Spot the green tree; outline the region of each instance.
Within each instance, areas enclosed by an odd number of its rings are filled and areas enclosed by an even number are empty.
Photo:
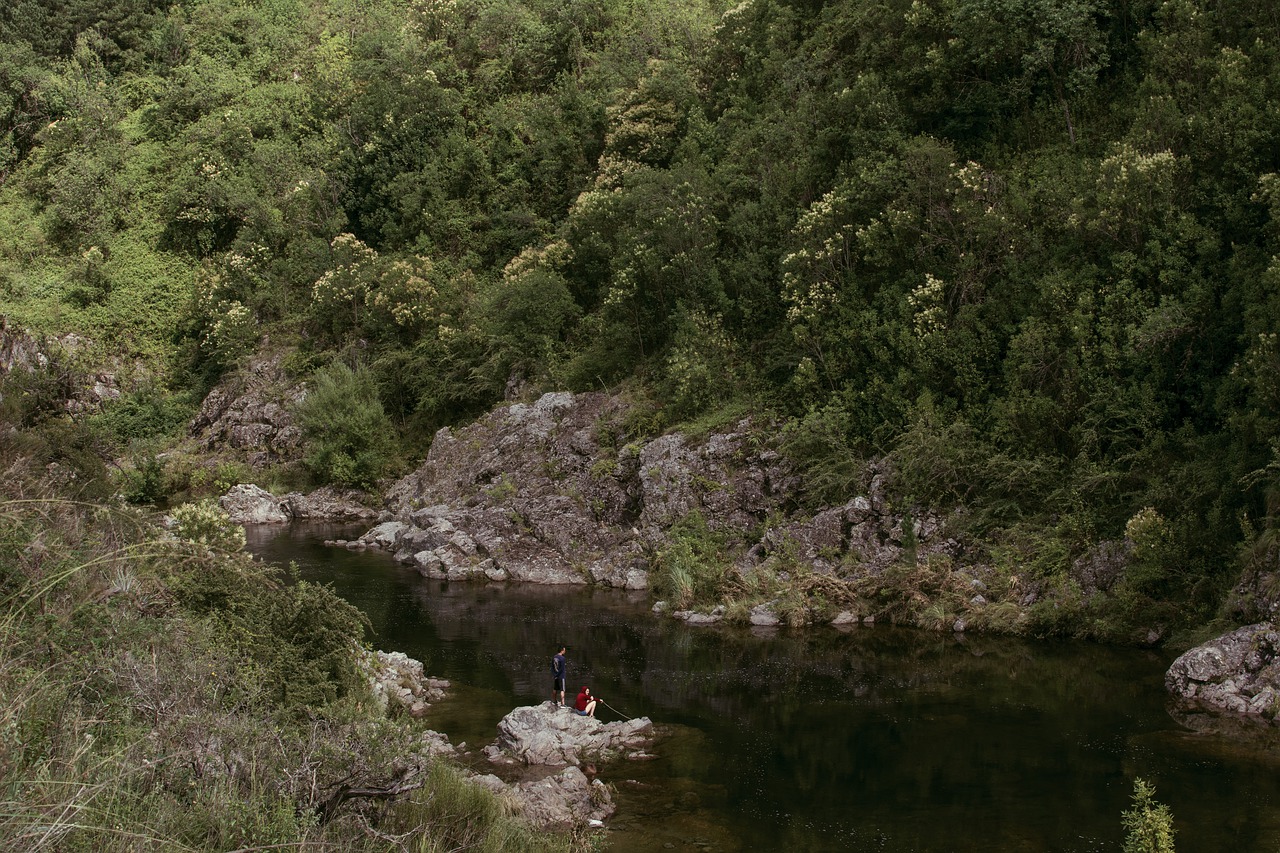
[[[308,392],[296,408],[306,445],[305,463],[314,476],[321,482],[347,486],[368,487],[373,485],[386,467],[393,453],[393,427],[383,408],[372,373],[363,366],[353,369],[341,361],[315,373]]]

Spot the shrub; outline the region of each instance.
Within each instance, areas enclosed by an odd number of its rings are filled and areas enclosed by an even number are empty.
[[[147,385],[107,405],[100,414],[93,416],[94,423],[101,427],[107,437],[113,439],[120,447],[127,447],[131,442],[173,435],[179,431],[191,417],[192,408],[188,400],[178,396],[170,395],[154,385]]]
[[[184,505],[173,510],[172,517],[176,523],[174,533],[180,539],[193,544],[206,546],[225,551],[238,551],[246,543],[243,528],[232,522],[226,512],[212,499],[207,499]]]
[[[136,504],[155,504],[167,497],[165,470],[163,464],[155,454],[145,454],[134,459],[134,469],[123,473],[123,495],[128,502]]]
[[[304,462],[319,482],[349,486],[368,487],[374,484],[385,468],[392,454],[392,425],[379,400],[372,374],[364,367],[353,369],[339,361],[315,374],[311,388],[296,410],[306,443]]]
[[[1133,808],[1123,813],[1123,822],[1126,832],[1126,839],[1123,849],[1124,853],[1170,853],[1174,852],[1172,817],[1168,807],[1154,801],[1155,787],[1142,779],[1136,777],[1133,796]]]
[[[835,404],[812,410],[802,418],[788,423],[782,433],[782,450],[803,473],[804,500],[807,506],[816,507],[842,503],[867,485],[868,478],[866,459],[850,442],[849,436],[852,429],[852,418],[842,406]]]
[[[719,600],[729,565],[724,553],[725,544],[723,537],[712,532],[701,513],[695,510],[673,525],[668,532],[668,541],[654,556],[655,591],[678,609],[685,609],[697,603],[704,603]]]

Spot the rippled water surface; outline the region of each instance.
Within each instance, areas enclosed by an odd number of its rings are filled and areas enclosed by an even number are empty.
[[[426,580],[380,553],[354,553],[322,546],[323,539],[358,532],[333,526],[250,529],[250,548],[266,560],[298,563],[303,578],[327,583],[370,616],[374,647],[407,652],[456,686],[451,699],[433,709],[430,725],[475,748],[494,739],[496,722],[513,707],[550,698],[549,660],[559,642],[568,643],[572,692],[584,683],[622,714],[647,717],[671,731],[654,762],[607,765],[600,775],[616,787],[620,808],[610,831],[611,850],[1115,851],[1123,844],[1120,815],[1129,804],[1134,775],[1148,778],[1175,816],[1178,853],[1280,850],[1280,752],[1272,741],[1192,731],[1169,715],[1161,679],[1170,659],[1162,653],[973,636],[963,638],[887,628],[767,630],[693,628],[651,616],[646,595],[603,590],[446,583]]]

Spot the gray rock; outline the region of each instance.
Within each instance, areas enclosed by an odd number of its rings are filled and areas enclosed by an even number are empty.
[[[1110,590],[1124,574],[1128,563],[1131,545],[1123,541],[1104,541],[1099,543],[1090,551],[1075,561],[1070,571],[1070,576],[1077,581],[1086,593],[1106,592]]]
[[[751,625],[766,626],[777,626],[781,621],[768,604],[761,604],[753,608],[750,612],[749,620]]]
[[[33,372],[59,362],[74,363],[82,362],[87,354],[93,354],[93,341],[72,332],[55,336],[33,335],[10,323],[7,317],[0,315],[0,380],[14,372]],[[114,357],[87,372],[72,370],[67,375],[77,384],[69,389],[70,395],[60,402],[64,411],[72,415],[90,414],[99,411],[107,404],[120,398],[125,391],[135,389],[148,381],[152,374],[142,361],[127,362]],[[132,380],[128,388],[121,383],[121,376],[130,376]]]
[[[395,550],[400,537],[410,530],[410,526],[400,521],[392,521],[378,524],[361,538],[366,544],[380,547],[386,550]]]
[[[370,519],[376,518],[380,513],[368,505],[371,497],[362,491],[350,489],[346,490],[331,486],[326,486],[309,493],[290,492],[281,499],[281,506],[292,519],[339,521]]]
[[[242,524],[281,523],[289,521],[290,516],[281,505],[281,501],[269,492],[255,485],[247,484],[240,484],[233,487],[219,499],[219,504],[233,522]]]
[[[257,485],[239,483],[218,500],[233,521],[243,524],[284,523],[295,519],[356,520],[375,517],[378,512],[358,502],[368,497],[355,490],[343,491],[327,486],[308,494],[294,492],[278,498]]]
[[[205,398],[188,428],[204,450],[218,452],[227,450],[236,451],[251,467],[260,468],[280,462],[298,460],[301,455],[302,434],[292,415],[294,407],[304,396],[303,384],[288,378],[282,366],[284,352],[260,355],[248,361],[244,368],[224,378]]]
[[[499,739],[484,750],[491,761],[511,760],[528,765],[578,765],[587,760],[606,760],[644,751],[654,740],[653,725],[647,717],[618,722],[604,723],[595,718],[581,716],[570,710],[547,702],[537,706],[518,707],[508,714],[498,724]]]
[[[1175,660],[1166,673],[1165,686],[1177,699],[1214,710],[1243,714],[1275,715],[1276,697],[1280,689],[1280,659],[1276,656],[1280,647],[1280,637],[1272,623],[1265,622],[1236,629],[1186,652]]]
[[[707,614],[686,610],[679,610],[672,613],[673,617],[684,622],[690,626],[701,627],[713,625],[722,621],[723,616],[715,614]]]
[[[556,774],[535,780],[522,781],[509,786],[493,774],[472,778],[474,783],[500,794],[512,802],[527,821],[539,829],[550,831],[565,831],[590,826],[599,826],[617,810],[608,788],[598,779],[589,779],[579,768],[570,766]]]
[[[422,663],[400,652],[375,651],[366,661],[366,670],[371,692],[377,705],[385,712],[398,708],[414,717],[422,717],[432,702],[443,700],[449,681],[425,676]]]

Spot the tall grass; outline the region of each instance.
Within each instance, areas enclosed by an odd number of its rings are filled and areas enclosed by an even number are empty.
[[[569,836],[534,832],[503,799],[469,782],[460,771],[423,755],[416,723],[373,716],[363,683],[346,675],[359,652],[360,622],[343,615],[346,605],[325,588],[288,582],[246,557],[194,544],[164,542],[139,511],[60,499],[16,465],[8,470],[10,498],[0,501],[0,739],[0,851],[316,851],[569,850],[584,843]],[[340,800],[334,809],[321,808],[343,784],[372,788],[403,777],[422,782],[416,790],[386,798]],[[345,662],[332,650],[347,649]]]

